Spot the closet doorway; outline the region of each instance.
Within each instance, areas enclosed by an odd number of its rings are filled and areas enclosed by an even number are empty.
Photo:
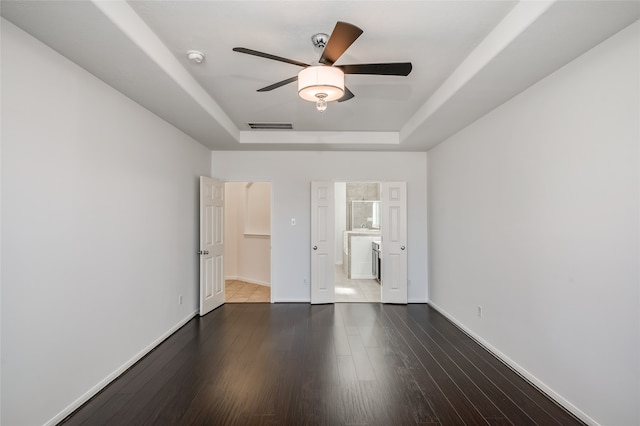
[[[272,303],[271,269],[271,182],[225,182],[225,189],[226,200],[225,205],[225,262],[224,266],[225,276],[225,293],[226,303]]]

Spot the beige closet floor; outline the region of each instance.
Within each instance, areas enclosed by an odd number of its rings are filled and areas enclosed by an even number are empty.
[[[225,283],[225,299],[226,303],[270,303],[271,300],[270,287],[266,286],[258,285],[236,280],[227,280]]]

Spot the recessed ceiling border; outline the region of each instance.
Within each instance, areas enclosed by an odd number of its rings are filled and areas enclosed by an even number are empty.
[[[239,141],[242,144],[299,144],[306,145],[310,144],[363,145],[398,145],[400,141],[399,132],[336,132],[324,131],[320,132],[304,131],[271,131],[267,132],[247,131],[241,131]]]
[[[135,44],[144,52],[177,84],[238,142],[240,131],[214,99],[207,93],[159,38],[140,17],[126,1],[116,1],[90,0],[94,5]]]
[[[559,0],[540,0],[538,1],[520,1],[486,37],[479,44],[444,82],[428,99],[405,124],[400,131],[400,138],[403,142],[423,126],[430,118],[460,91],[488,64],[501,52],[555,4]]]

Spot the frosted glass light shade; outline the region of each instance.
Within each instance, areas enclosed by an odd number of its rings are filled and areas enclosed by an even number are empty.
[[[324,101],[332,101],[340,99],[344,94],[344,73],[338,68],[330,66],[309,66],[298,73],[298,92],[300,97],[308,101],[315,102],[318,100],[318,94],[325,94]]]

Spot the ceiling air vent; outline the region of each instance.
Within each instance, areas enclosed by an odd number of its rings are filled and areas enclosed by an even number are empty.
[[[253,130],[293,130],[293,126],[292,123],[247,123],[249,127]]]

